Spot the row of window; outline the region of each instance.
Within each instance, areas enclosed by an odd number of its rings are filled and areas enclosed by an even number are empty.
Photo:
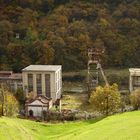
[[[140,85],[140,76],[134,76],[133,79],[133,85],[137,85],[136,86]]]
[[[40,74],[36,74],[36,84],[37,94],[42,94],[42,75]],[[50,74],[45,74],[45,88],[46,96],[49,97],[50,97]],[[28,92],[32,92],[33,90],[33,74],[28,74]]]

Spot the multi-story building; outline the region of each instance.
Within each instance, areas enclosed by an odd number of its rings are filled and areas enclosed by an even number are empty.
[[[61,98],[62,82],[62,72],[61,65],[30,65],[22,70],[22,71],[23,89],[26,95],[32,91],[35,97],[38,95],[43,95],[49,98],[52,98],[53,101],[57,101],[56,100]]]

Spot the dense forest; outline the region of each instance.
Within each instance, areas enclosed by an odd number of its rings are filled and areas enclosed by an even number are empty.
[[[102,62],[105,67],[129,67],[140,66],[140,0],[0,0],[0,70],[13,70],[18,73],[21,69],[30,64],[63,64],[63,70],[74,70],[85,69],[87,65],[87,49],[90,47],[104,47],[105,49],[103,56]]]

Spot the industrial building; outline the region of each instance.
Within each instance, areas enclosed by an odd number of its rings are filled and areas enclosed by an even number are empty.
[[[43,95],[49,98],[52,98],[53,102],[54,101],[61,98],[62,82],[62,73],[61,66],[59,65],[30,65],[22,70],[22,71],[23,89],[26,95],[27,94],[33,91],[35,98],[38,95]]]
[[[130,68],[129,70],[130,74],[129,79],[129,88],[130,92],[131,92],[136,89],[139,88],[140,88],[140,69],[138,68]]]
[[[0,85],[4,85],[8,87],[10,91],[15,92],[18,88],[22,88],[22,74],[20,73],[13,73],[13,71],[0,71]]]

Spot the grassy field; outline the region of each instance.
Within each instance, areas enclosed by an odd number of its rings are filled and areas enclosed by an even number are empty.
[[[97,120],[84,121],[74,122],[55,124],[48,124],[31,121],[27,120],[17,119],[8,118],[4,117],[0,118],[0,140],[86,140],[136,140],[140,140],[140,133],[139,135],[140,129],[140,111],[135,111],[137,112],[123,113],[125,114],[111,116],[103,119]]]

